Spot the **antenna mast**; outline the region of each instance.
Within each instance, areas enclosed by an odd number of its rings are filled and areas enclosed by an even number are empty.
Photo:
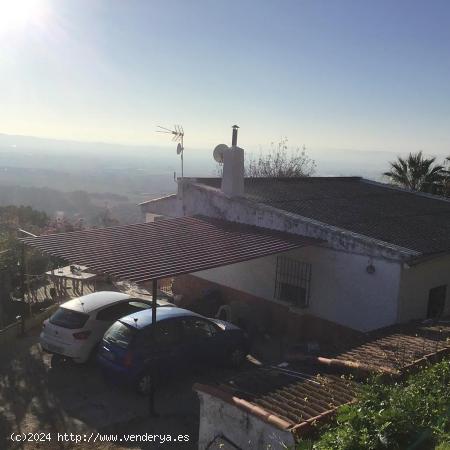
[[[166,128],[158,125],[159,130],[156,130],[157,132],[174,135],[173,136],[171,141],[178,142],[177,149],[177,154],[179,154],[181,159],[181,177],[184,178],[184,156],[183,158],[184,150],[184,128],[180,125],[174,125],[173,129]]]

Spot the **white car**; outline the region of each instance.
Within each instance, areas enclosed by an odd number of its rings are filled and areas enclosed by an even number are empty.
[[[107,329],[118,319],[144,309],[151,309],[152,299],[135,298],[123,293],[106,291],[101,291],[73,299],[61,305],[53,315],[43,323],[43,327],[40,337],[40,343],[43,350],[52,354],[72,359],[76,362],[81,363],[86,362],[96,351],[98,345]],[[176,306],[166,300],[157,299],[158,307]]]

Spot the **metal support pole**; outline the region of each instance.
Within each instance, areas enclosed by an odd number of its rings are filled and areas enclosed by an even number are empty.
[[[152,282],[152,320],[151,335],[152,345],[155,342],[157,321],[156,322],[157,314],[157,292],[158,280],[154,279]],[[149,415],[154,417],[158,415],[157,414],[155,408],[155,391],[156,373],[157,371],[153,361],[151,364],[151,383],[150,387],[148,403],[149,409]]]
[[[22,298],[23,302],[25,298],[25,293],[26,263],[26,247],[23,243],[19,246],[21,247],[20,252],[20,294]]]
[[[157,293],[158,279],[157,281],[156,279],[152,281],[152,321],[153,326],[152,328],[154,333],[156,323],[157,309]]]
[[[181,149],[182,147],[181,154],[181,177],[184,178],[184,135],[181,135]]]

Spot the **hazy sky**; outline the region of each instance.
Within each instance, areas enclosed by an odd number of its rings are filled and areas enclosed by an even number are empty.
[[[244,146],[264,145],[286,134],[292,143],[314,148],[349,148],[365,150],[424,150],[430,153],[448,153],[450,149],[450,0],[300,0],[288,1],[178,0],[0,0],[0,132],[80,140],[148,144],[167,142],[167,136],[155,134],[156,125],[183,124],[186,134],[186,146],[207,147],[229,140],[233,123],[241,125],[240,143]]]

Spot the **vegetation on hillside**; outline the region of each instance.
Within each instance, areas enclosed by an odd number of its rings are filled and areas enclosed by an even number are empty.
[[[28,206],[7,206],[5,207],[0,207],[0,325],[2,326],[8,323],[14,319],[16,312],[13,307],[12,301],[12,297],[19,298],[23,298],[24,288],[24,275],[25,271],[23,255],[23,248],[18,239],[20,233],[19,228],[24,229],[35,234],[39,234],[47,224],[49,219],[47,215],[43,212],[35,210]],[[42,274],[47,268],[49,262],[48,258],[37,251],[29,249],[27,253],[27,259],[26,272],[29,274]]]
[[[46,187],[38,187],[12,186],[2,185],[0,191],[0,207],[7,205],[30,205],[36,210],[43,211],[51,217],[58,211],[63,211],[69,220],[74,220],[78,217],[82,217],[86,225],[97,226],[102,226],[102,218],[105,214],[105,210],[108,210],[112,217],[116,219],[121,223],[134,223],[139,222],[141,218],[139,209],[136,205],[140,199],[129,198],[128,196],[120,195],[112,193],[89,193],[81,190],[66,192]]]
[[[436,448],[441,450],[450,448],[450,360],[445,360],[437,364],[428,366],[420,372],[409,376],[405,382],[397,382],[393,384],[383,384],[380,379],[375,379],[362,387],[357,403],[340,407],[335,422],[323,428],[323,432],[316,442],[304,441],[298,444],[297,450],[377,450],[386,449],[395,450],[432,449]]]

